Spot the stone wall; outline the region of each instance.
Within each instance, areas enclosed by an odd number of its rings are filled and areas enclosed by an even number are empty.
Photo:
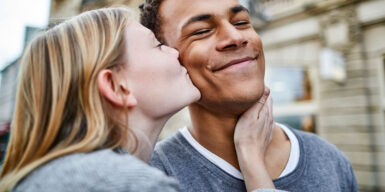
[[[11,122],[12,115],[13,111],[13,107],[15,100],[15,96],[17,84],[17,76],[19,64],[18,60],[14,62],[5,68],[1,71],[2,79],[0,87],[1,87],[0,98],[0,124],[4,123],[8,123]]]
[[[61,20],[66,19],[79,14],[80,13],[89,10],[101,8],[110,7],[125,6],[134,9],[139,15],[139,11],[138,7],[142,1],[143,0],[64,0],[52,0],[51,2],[50,17],[50,22],[63,21]]]
[[[334,144],[347,155],[351,162],[361,191],[385,191],[385,162],[384,87],[385,21],[385,1],[329,1],[333,6],[322,5],[318,7],[316,2],[311,8],[302,8],[296,11],[291,10],[291,14],[274,19],[262,26],[257,27],[264,43],[267,65],[284,65],[305,66],[314,71],[311,75],[314,96],[312,110],[307,111],[316,114],[317,124],[317,134]],[[339,52],[344,56],[346,78],[341,81],[323,78],[320,74],[321,67],[319,53],[324,48],[330,48]],[[274,111],[282,111],[283,106],[275,106]],[[292,109],[303,104],[296,103],[291,105]]]

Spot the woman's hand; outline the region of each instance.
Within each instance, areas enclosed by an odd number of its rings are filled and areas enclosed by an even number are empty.
[[[238,147],[249,147],[258,148],[258,156],[263,159],[266,149],[270,142],[272,138],[272,134],[274,125],[274,121],[272,111],[272,100],[270,96],[270,90],[266,86],[263,96],[248,110],[243,114],[241,116],[238,121],[235,129],[234,138],[235,145]]]
[[[257,103],[256,103],[240,117],[235,128],[234,139],[239,165],[244,178],[247,190],[251,191],[258,188],[274,188],[274,185],[265,166],[264,159],[265,152],[272,138],[273,129],[275,125],[272,113],[272,100],[270,96],[270,90],[266,87],[264,93]]]

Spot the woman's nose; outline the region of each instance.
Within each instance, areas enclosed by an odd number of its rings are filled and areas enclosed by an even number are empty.
[[[179,52],[175,49],[171,47],[167,46],[164,46],[165,50],[166,51],[171,54],[176,55],[174,56],[179,57]]]

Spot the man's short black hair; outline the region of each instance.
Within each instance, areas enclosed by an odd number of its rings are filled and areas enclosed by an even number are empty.
[[[162,35],[160,25],[161,27],[161,18],[159,14],[159,10],[160,6],[163,1],[164,0],[145,0],[145,2],[139,6],[140,10],[141,10],[140,19],[141,24],[143,25],[152,31],[155,35],[158,40],[164,43],[164,40]]]

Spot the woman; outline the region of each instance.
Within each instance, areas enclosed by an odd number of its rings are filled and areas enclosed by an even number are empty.
[[[161,129],[169,118],[180,109],[200,98],[200,93],[193,85],[185,69],[178,61],[178,54],[176,50],[160,44],[150,31],[131,19],[130,12],[123,8],[112,8],[86,12],[45,32],[32,41],[22,58],[15,110],[9,145],[1,174],[0,191],[12,190],[17,191],[180,191],[177,182],[137,159],[148,162]],[[267,129],[266,133],[260,134],[267,141],[271,131]],[[261,177],[268,178],[264,173],[256,174]],[[240,137],[245,135],[246,131],[240,131]],[[259,183],[256,188],[267,186]],[[262,143],[261,150],[265,147]]]

